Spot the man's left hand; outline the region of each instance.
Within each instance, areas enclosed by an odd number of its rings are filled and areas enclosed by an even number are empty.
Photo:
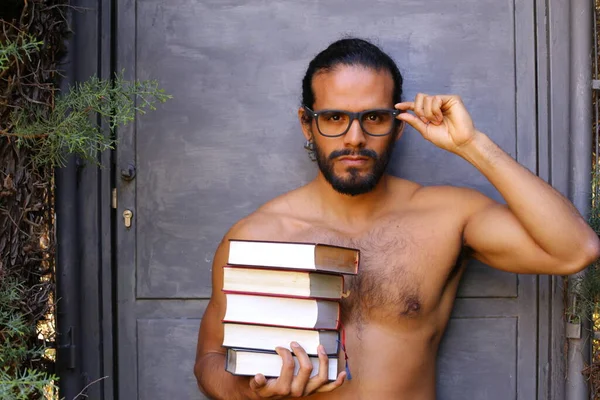
[[[403,102],[395,105],[396,109],[404,111],[412,111],[414,115],[407,112],[402,113],[397,116],[398,119],[404,121],[420,132],[425,139],[446,150],[460,155],[461,149],[473,139],[478,133],[468,112],[459,96],[451,95],[429,95],[420,93],[415,96],[414,102]]]

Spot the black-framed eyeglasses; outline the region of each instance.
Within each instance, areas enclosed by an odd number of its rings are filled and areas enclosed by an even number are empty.
[[[304,105],[305,110],[316,120],[317,128],[320,134],[327,137],[338,137],[347,133],[355,119],[358,119],[361,129],[367,134],[373,136],[386,136],[393,132],[400,122],[396,117],[402,111],[394,109],[372,109],[359,112],[352,112],[340,110],[327,109],[327,110],[314,111]]]

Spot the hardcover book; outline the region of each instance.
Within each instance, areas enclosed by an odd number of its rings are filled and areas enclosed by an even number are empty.
[[[224,323],[224,334],[223,347],[254,349],[270,351],[274,351],[276,347],[284,347],[291,351],[290,344],[293,341],[297,342],[309,355],[318,355],[317,346],[323,344],[326,354],[336,356],[338,353],[338,341],[339,335],[337,331],[326,331],[286,328],[267,326],[243,324]]]
[[[225,369],[229,372],[235,375],[253,376],[260,373],[267,377],[279,377],[282,366],[282,358],[276,353],[252,351],[228,348],[227,353]],[[328,371],[328,379],[331,381],[337,379],[338,369],[338,360],[335,358],[329,358]],[[317,357],[309,357],[313,366],[311,377],[316,376],[319,371],[319,361]],[[294,375],[298,375],[299,367],[298,359],[294,356],[295,368]]]
[[[326,299],[341,299],[344,286],[344,280],[342,275],[302,271],[295,271],[272,269],[265,269],[253,267],[239,267],[225,266],[223,269],[224,273],[223,292],[254,293],[287,297],[300,297]]]
[[[232,322],[306,329],[329,330],[337,330],[339,325],[340,305],[335,301],[295,298],[287,298],[229,293],[225,293],[227,302],[226,311],[223,322]]]
[[[258,266],[264,267],[332,272],[343,274],[357,274],[359,264],[359,250],[343,247],[322,244],[256,241],[230,239],[228,265],[235,265]]]

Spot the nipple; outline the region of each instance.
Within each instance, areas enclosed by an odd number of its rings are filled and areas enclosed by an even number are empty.
[[[408,312],[416,312],[420,310],[420,303],[417,301],[413,299],[412,299],[408,301],[408,306],[407,308]]]
[[[410,298],[406,300],[406,307],[404,312],[402,312],[402,315],[410,315],[415,314],[419,312],[421,308],[421,305],[417,298]]]

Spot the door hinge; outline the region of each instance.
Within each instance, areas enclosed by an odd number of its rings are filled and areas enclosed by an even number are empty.
[[[117,201],[117,190],[118,189],[114,188],[112,190],[112,200],[111,198],[112,207],[113,209],[117,209],[118,204]]]
[[[566,328],[566,338],[571,339],[581,339],[581,323],[577,322],[576,323],[568,322],[567,321]]]
[[[571,339],[581,339],[581,322],[579,317],[572,313],[567,314],[566,329],[566,338]],[[577,302],[578,299],[577,294],[572,294],[570,298],[571,302],[570,307],[571,310],[576,310]]]
[[[77,356],[76,351],[75,336],[74,327],[70,326],[67,332],[67,338],[68,342],[60,346],[59,347],[61,362],[62,366],[67,369],[74,370],[77,366]]]

